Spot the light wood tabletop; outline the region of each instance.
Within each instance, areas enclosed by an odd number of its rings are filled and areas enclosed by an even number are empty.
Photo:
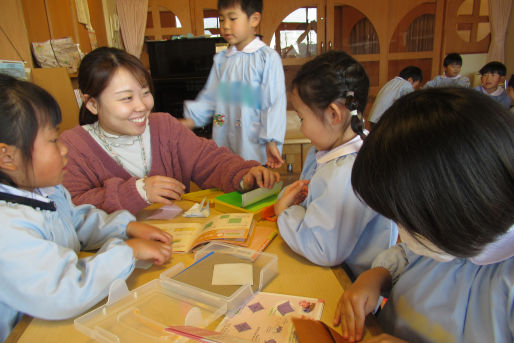
[[[338,267],[331,268],[316,266],[291,250],[279,235],[278,235],[265,250],[266,253],[276,254],[278,258],[278,275],[269,284],[264,287],[263,291],[324,299],[325,304],[321,320],[331,327],[337,303],[344,289],[352,283],[342,268]],[[94,342],[93,340],[75,329],[73,322],[74,318],[60,321],[50,321],[24,316],[7,339],[6,343],[16,342],[27,343],[37,342],[42,343],[50,342],[54,343],[63,342]],[[127,280],[127,285],[130,291],[158,277],[162,272],[180,262],[187,266],[193,262],[193,254],[173,254],[169,262],[162,266],[151,266],[148,270],[136,269]],[[380,333],[380,329],[371,316],[367,321],[365,337],[373,336]],[[194,202],[180,201],[175,203],[184,209],[190,208]],[[259,221],[259,225],[276,225],[276,223]],[[144,219],[149,212],[141,212],[138,218]],[[216,209],[211,209],[211,215],[217,214]],[[96,306],[105,305],[105,299]],[[80,257],[85,256],[92,253],[81,253]],[[206,219],[191,219],[196,222]],[[183,217],[177,219],[183,221]],[[335,330],[340,331],[340,327]]]

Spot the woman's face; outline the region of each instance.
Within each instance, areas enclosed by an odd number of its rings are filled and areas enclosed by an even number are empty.
[[[116,135],[141,135],[145,130],[148,118],[154,106],[154,100],[148,85],[142,86],[138,80],[127,70],[121,67],[114,74],[109,84],[98,97],[89,99],[86,106],[92,113],[98,115],[98,121],[102,128],[109,133]]]

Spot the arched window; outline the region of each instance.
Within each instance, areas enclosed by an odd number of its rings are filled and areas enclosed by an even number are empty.
[[[432,51],[433,49],[434,34],[435,28],[435,16],[432,14],[423,14],[415,19],[409,26],[406,33],[406,43],[407,51],[411,52],[424,51]]]
[[[371,23],[367,18],[363,18],[355,24],[350,33],[350,47],[352,54],[379,54],[379,43],[378,36],[375,29]]]

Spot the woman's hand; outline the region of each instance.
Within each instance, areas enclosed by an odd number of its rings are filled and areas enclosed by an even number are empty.
[[[266,145],[267,162],[266,165],[270,168],[280,168],[284,162],[282,158],[281,154],[278,148],[277,147],[275,142],[267,142]]]
[[[182,183],[175,179],[170,177],[164,176],[152,176],[145,178],[145,189],[148,201],[152,203],[156,203],[171,204],[173,200],[177,200],[181,198],[185,191],[185,187]]]
[[[286,209],[292,205],[301,203],[307,195],[306,189],[308,188],[309,180],[299,180],[294,182],[285,188],[281,196],[274,205],[275,214],[278,216]]]
[[[342,295],[337,306],[333,323],[335,327],[341,322],[342,336],[349,342],[361,341],[363,335],[365,318],[367,314],[371,313],[377,306],[381,291],[385,285],[390,285],[391,281],[391,277],[388,270],[384,268],[373,268],[361,274],[357,279]]]
[[[135,238],[139,238],[148,240],[159,241],[166,244],[171,244],[173,238],[170,234],[154,226],[145,223],[139,222],[131,222],[127,225],[126,232],[128,237]]]
[[[169,260],[171,256],[172,250],[171,244],[166,244],[159,241],[150,240],[139,238],[134,238],[126,241],[126,244],[132,248],[133,252],[135,258],[141,260],[152,260],[154,264],[159,265],[163,264]]]
[[[247,174],[243,178],[243,190],[250,190],[259,187],[268,188],[268,189],[272,188],[274,184],[280,180],[280,175],[276,172],[262,166],[257,166],[251,168]]]

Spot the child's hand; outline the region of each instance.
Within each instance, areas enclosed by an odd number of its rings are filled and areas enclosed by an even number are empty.
[[[132,248],[133,252],[135,258],[141,260],[152,260],[155,265],[161,265],[168,261],[171,257],[172,249],[171,244],[166,243],[162,243],[158,241],[139,238],[134,238],[126,241],[126,244]]]
[[[188,118],[184,118],[182,119],[178,119],[183,125],[192,130],[193,129],[195,128],[195,123],[192,119]]]
[[[294,204],[298,204],[304,200],[307,194],[305,189],[308,189],[309,180],[298,180],[289,185],[284,191],[281,197],[277,201],[274,206],[275,212],[277,216],[282,212],[289,207]]]
[[[390,283],[391,277],[388,271],[384,268],[374,268],[361,274],[357,279],[342,295],[337,306],[333,323],[335,327],[341,322],[342,336],[349,342],[361,341],[363,335],[364,325],[366,315],[372,312],[377,305],[383,285]]]
[[[271,189],[276,182],[280,181],[280,175],[276,172],[274,172],[262,166],[257,166],[251,168],[247,174],[243,178],[243,190],[249,190],[257,187],[255,186]]]
[[[145,178],[145,189],[148,201],[152,203],[158,203],[171,204],[173,200],[177,200],[181,198],[185,191],[185,186],[179,181],[173,178],[165,176],[153,176]]]
[[[270,168],[280,168],[284,162],[282,158],[281,154],[277,147],[275,142],[267,142],[266,145],[267,162],[266,165]]]
[[[368,339],[367,338],[364,342],[363,340],[362,343],[408,343],[408,342],[398,338],[391,336],[387,334],[381,334]]]
[[[126,232],[129,237],[135,238],[139,238],[148,240],[159,241],[166,244],[171,244],[173,238],[170,234],[154,226],[145,223],[139,222],[131,222],[127,225]]]

